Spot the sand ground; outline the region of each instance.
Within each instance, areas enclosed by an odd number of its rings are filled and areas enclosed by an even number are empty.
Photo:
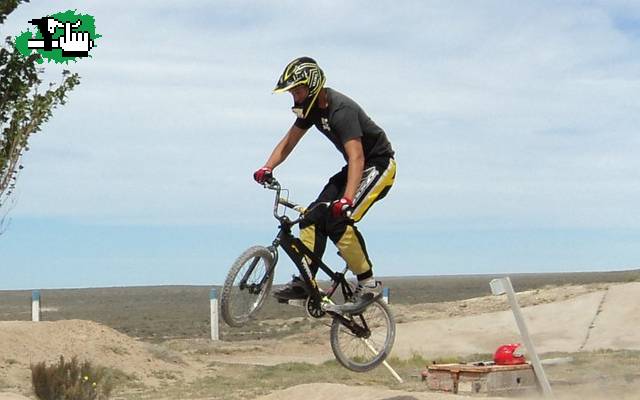
[[[12,390],[0,394],[0,400],[15,400],[29,398],[30,394],[29,364],[42,361],[55,361],[61,354],[68,358],[76,355],[100,365],[116,367],[140,378],[147,386],[159,385],[158,371],[175,371],[188,380],[200,376],[211,361],[271,365],[293,361],[320,363],[333,358],[328,341],[328,327],[323,327],[282,340],[260,340],[237,343],[222,342],[205,344],[213,349],[204,361],[192,351],[204,343],[197,340],[175,342],[159,347],[134,339],[105,326],[90,321],[71,320],[52,322],[0,322],[0,381]],[[610,349],[640,350],[640,282],[555,288],[519,293],[519,299],[537,351],[541,353],[556,352],[574,352]],[[393,307],[398,320],[396,341],[392,355],[402,359],[417,354],[430,357],[491,353],[501,344],[520,341],[513,314],[505,308],[506,299],[502,297],[487,297],[446,304],[430,304]],[[339,393],[351,399],[389,400],[453,399],[459,397],[450,394],[406,392],[379,388],[317,383],[292,387],[258,398],[264,400],[287,398],[323,399]]]

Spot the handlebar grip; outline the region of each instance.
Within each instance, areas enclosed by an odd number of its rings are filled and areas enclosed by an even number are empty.
[[[280,190],[280,185],[276,178],[272,175],[271,174],[263,181],[263,186],[268,189],[275,190]]]

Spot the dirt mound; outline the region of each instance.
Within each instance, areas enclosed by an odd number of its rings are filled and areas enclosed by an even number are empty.
[[[483,296],[464,300],[433,303],[427,303],[408,305],[394,303],[393,308],[397,323],[404,323],[414,321],[433,319],[443,319],[476,315],[509,310],[509,305],[502,296]],[[570,285],[550,287],[525,291],[517,293],[518,304],[522,307],[528,307],[567,300],[596,291],[608,290],[609,284],[590,284],[588,285]]]
[[[0,392],[0,400],[29,400],[29,398],[23,396],[18,394],[6,392],[2,392],[1,394]]]
[[[421,400],[468,399],[468,396],[461,396],[445,393],[408,392],[404,391],[392,390],[381,387],[359,386],[357,387],[340,384],[318,383],[295,386],[260,397],[254,400],[306,399],[304,400],[322,400],[338,396],[342,398],[353,400]],[[495,397],[483,397],[483,399],[500,399]]]
[[[567,300],[550,302],[548,300],[562,298],[540,291],[533,305],[522,309],[537,352],[541,353],[557,351],[566,352],[605,349],[640,349],[640,334],[636,328],[640,320],[640,282],[608,286],[596,291],[572,290]],[[396,344],[392,354],[402,358],[410,357],[414,353],[436,357],[482,353],[491,353],[501,344],[522,340],[511,310],[485,313],[475,313],[458,317],[427,319],[398,324]],[[477,304],[495,301],[486,297],[458,303],[459,307],[465,304],[470,304],[469,308],[475,309]],[[503,296],[496,298],[506,305],[506,300]]]
[[[66,360],[76,356],[81,360],[90,360],[93,364],[117,369],[133,377],[142,378],[150,384],[154,384],[154,376],[160,371],[178,371],[184,362],[179,357],[152,345],[146,344],[98,323],[81,320],[69,320],[52,322],[32,322],[14,321],[0,322],[0,365],[0,376],[10,387],[23,388],[30,380],[30,365],[43,361],[48,363],[55,362],[63,355]]]

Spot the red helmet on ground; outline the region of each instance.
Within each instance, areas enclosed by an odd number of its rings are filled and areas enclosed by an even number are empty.
[[[522,349],[521,344],[517,343],[499,346],[494,355],[494,362],[498,365],[514,365],[523,364],[527,362],[523,354],[524,349]]]

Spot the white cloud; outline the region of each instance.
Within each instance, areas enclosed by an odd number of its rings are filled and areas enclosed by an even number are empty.
[[[58,2],[55,11],[73,7],[94,15],[101,38],[92,58],[68,67],[81,73],[83,82],[34,141],[20,183],[21,196],[15,215],[52,215],[145,223],[211,223],[238,218],[245,222],[267,213],[271,198],[252,185],[250,172],[259,167],[292,121],[289,96],[269,93],[281,69],[291,58],[304,53],[316,57],[327,74],[329,84],[353,97],[386,129],[396,149],[399,162],[398,184],[386,202],[380,223],[455,219],[484,220],[500,225],[585,226],[640,226],[637,209],[640,200],[637,126],[640,52],[628,18],[638,18],[638,7],[626,2],[456,2],[330,2],[302,4],[298,2],[144,2]],[[328,142],[310,131],[297,152],[278,172],[300,200],[311,200],[327,176],[340,167],[341,160]],[[51,7],[36,3],[21,6],[6,27],[24,27],[28,19]],[[260,207],[246,207],[246,201],[259,201]],[[626,16],[625,30],[616,22]],[[413,204],[423,205],[416,213]]]

